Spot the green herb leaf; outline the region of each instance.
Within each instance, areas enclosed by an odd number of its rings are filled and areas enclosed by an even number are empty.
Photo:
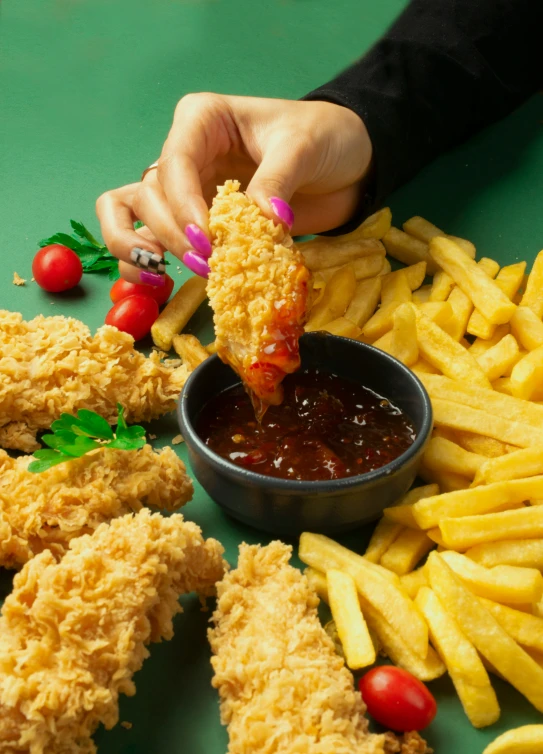
[[[95,412],[87,409],[80,409],[75,417],[64,412],[51,426],[54,434],[47,434],[42,437],[44,444],[50,447],[38,450],[34,454],[35,460],[28,466],[29,470],[35,473],[39,473],[60,463],[68,461],[76,457],[80,457],[97,448],[110,447],[125,450],[135,450],[144,446],[146,441],[144,428],[137,425],[127,426],[124,416],[124,408],[117,403],[118,417],[118,424],[115,434],[106,420]]]
[[[82,263],[83,269],[85,271],[89,271],[96,262],[102,258],[103,252],[99,250],[95,250],[90,247],[85,246],[80,249],[77,253]]]
[[[70,224],[72,228],[79,237],[87,240],[91,245],[100,249],[105,249],[106,247],[97,240],[92,234],[84,225],[82,222],[78,222],[70,219]]]
[[[108,274],[108,279],[111,281],[115,281],[119,279],[120,277],[120,272],[117,263],[117,265],[111,268]]]
[[[109,272],[113,267],[113,266],[117,267],[118,263],[118,260],[111,256],[106,257],[102,257],[100,258],[86,269],[85,271],[89,273],[99,272],[105,270]]]
[[[39,248],[53,244],[60,244],[66,246],[71,249],[77,252],[82,246],[81,242],[72,236],[65,233],[56,233],[50,237],[42,240],[39,243]]]

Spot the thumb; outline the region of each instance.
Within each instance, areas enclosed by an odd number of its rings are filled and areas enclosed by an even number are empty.
[[[247,188],[247,194],[258,204],[265,215],[281,223],[291,230],[294,223],[294,213],[289,202],[299,186],[303,184],[304,153],[302,148],[294,148],[283,141],[274,149],[268,148],[261,162]]]

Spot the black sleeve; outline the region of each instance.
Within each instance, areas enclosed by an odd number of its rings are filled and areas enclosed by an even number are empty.
[[[543,0],[413,0],[388,31],[361,60],[331,81],[302,98],[306,100],[324,100],[348,107],[359,115],[367,127],[374,149],[374,170],[371,191],[350,226],[355,224],[382,202],[395,189],[409,180],[423,167],[442,153],[484,127],[508,114],[543,85]]]

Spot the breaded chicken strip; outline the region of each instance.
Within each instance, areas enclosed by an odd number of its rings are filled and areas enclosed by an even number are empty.
[[[277,541],[266,547],[241,545],[237,569],[229,573],[217,587],[218,603],[213,618],[215,627],[208,632],[213,654],[212,663],[215,674],[213,685],[220,691],[222,723],[227,725],[230,738],[228,754],[384,754],[384,736],[369,734],[362,697],[354,689],[352,676],[319,622],[317,614],[318,598],[309,586],[306,577],[289,565],[292,548]]]
[[[141,509],[143,504],[166,510],[176,510],[192,498],[193,486],[183,463],[171,448],[167,447],[156,453],[149,444],[141,449],[126,451],[109,448],[100,449],[40,473],[26,471],[32,457],[11,458],[0,449],[0,566],[11,568],[20,566],[45,549],[50,549],[58,559],[67,551],[71,539],[92,532],[102,523]]]
[[[258,415],[262,415],[268,405],[278,405],[282,399],[281,381],[286,374],[294,372],[300,365],[298,342],[305,321],[310,274],[284,228],[264,216],[259,207],[240,191],[238,181],[229,181],[219,189],[211,207],[209,225],[213,243],[213,252],[209,262],[211,270],[207,290],[214,317],[217,351],[220,357],[238,373],[252,398]]]
[[[173,368],[161,362],[159,354],[155,352],[148,358],[134,349],[132,337],[109,326],[100,327],[94,337],[81,321],[60,316],[52,317],[39,316],[28,322],[22,320],[22,314],[0,310],[0,447],[16,449],[31,452],[39,447],[35,435],[40,430],[47,429],[63,412],[72,413],[81,408],[94,410],[113,424],[117,419],[117,402],[125,408],[127,421],[146,421],[172,410],[189,373],[186,367]]]
[[[100,526],[94,533],[72,540],[69,550],[58,564],[49,550],[37,555],[15,576],[13,593],[5,600],[0,621],[0,753],[5,754],[92,754],[97,750],[90,737],[101,722],[108,730],[118,722],[118,694],[134,695],[135,688],[132,678],[148,655],[147,644],[173,637],[172,617],[182,610],[177,600],[180,594],[195,591],[208,596],[225,571],[221,545],[214,539],[203,540],[198,526],[184,521],[180,514],[164,517],[144,509],[134,516],[129,515]]]

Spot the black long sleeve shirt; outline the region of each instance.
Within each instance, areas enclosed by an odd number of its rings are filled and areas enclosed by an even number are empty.
[[[374,175],[370,192],[350,226],[360,221],[361,216],[380,204],[395,189],[406,182],[437,156],[486,126],[505,116],[543,86],[543,0],[413,0],[392,26],[364,57],[331,81],[302,98],[323,100],[342,105],[356,112],[364,122],[371,138],[374,155]]]

